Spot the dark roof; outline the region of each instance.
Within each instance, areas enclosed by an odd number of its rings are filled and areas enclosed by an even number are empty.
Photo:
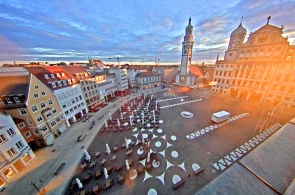
[[[45,67],[25,67],[25,69],[26,69],[50,89],[53,90],[55,90],[71,86],[76,84],[76,80],[75,83],[72,82],[74,78],[66,71],[60,67],[58,66],[47,66]],[[61,81],[63,80],[67,81],[67,85],[58,86],[57,81]],[[51,83],[55,83],[56,84],[56,88],[53,88]],[[71,79],[71,85],[68,81],[68,79]],[[51,77],[51,74],[54,74],[54,78]],[[48,79],[46,79],[45,75],[48,75]],[[64,76],[60,75],[64,72]],[[60,76],[58,77],[57,75],[59,74]]]
[[[29,79],[30,81],[29,75],[25,75],[23,76],[0,76],[1,81],[0,84],[0,95],[9,95],[16,94],[23,95],[27,95],[29,88]]]
[[[150,71],[146,71],[148,72],[142,72],[137,74],[136,77],[147,77],[156,76],[160,76],[160,74]]]

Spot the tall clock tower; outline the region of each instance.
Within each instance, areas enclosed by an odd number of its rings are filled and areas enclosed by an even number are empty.
[[[185,30],[185,33],[184,40],[182,43],[182,51],[181,64],[180,71],[181,75],[186,75],[190,73],[190,68],[192,56],[193,42],[194,44],[193,37],[193,33],[192,35],[193,27],[191,24],[191,18],[189,18],[189,23]]]
[[[193,37],[193,27],[191,24],[191,18],[189,18],[189,22],[188,25],[185,30],[185,34],[184,39],[182,43],[182,49],[181,60],[180,71],[177,75],[176,73],[175,83],[173,83],[177,85],[188,86],[192,87],[195,85],[196,77],[195,75],[190,72],[191,60],[192,60],[193,42],[194,44]]]

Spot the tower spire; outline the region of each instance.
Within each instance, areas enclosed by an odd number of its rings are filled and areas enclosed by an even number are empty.
[[[243,19],[243,15],[241,18],[241,20],[240,24],[242,24]]]
[[[219,52],[218,52],[216,60],[216,62],[218,62],[219,56]]]

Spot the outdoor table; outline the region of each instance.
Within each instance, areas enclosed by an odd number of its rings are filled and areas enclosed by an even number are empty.
[[[121,165],[119,165],[115,167],[115,171],[118,171],[122,169],[124,167]]]
[[[102,174],[102,170],[100,169],[99,168],[96,172],[95,177],[97,180]]]
[[[95,155],[96,157],[100,156],[100,152],[96,152]]]
[[[116,152],[118,149],[118,147],[116,146],[113,147],[113,152]]]
[[[141,145],[139,149],[142,150],[145,148],[142,146]],[[140,143],[141,143],[141,142],[140,141]]]
[[[127,146],[124,144],[123,143],[121,147],[124,148]]]
[[[110,166],[106,168],[108,173],[109,172],[110,172],[114,169],[112,168],[114,167]]]
[[[128,156],[132,153],[132,149],[131,149],[126,152],[124,153]]]
[[[104,165],[106,162],[106,158],[105,158],[101,160],[100,163],[102,165]]]
[[[112,184],[112,183],[111,179],[107,179],[109,180],[106,180],[105,186],[104,190],[105,189],[109,188]]]
[[[91,176],[92,175],[88,174],[84,176],[83,180],[84,182],[88,182],[91,178]]]
[[[99,186],[98,185],[94,186],[95,187],[91,190],[93,191],[91,192],[95,194],[99,192]]]
[[[114,155],[111,157],[111,161],[115,161],[117,157],[118,156]]]
[[[144,167],[141,165],[139,165],[137,172],[138,173],[140,173],[144,171]]]
[[[87,167],[86,163],[82,163],[81,166],[82,169],[85,169]]]
[[[124,175],[118,175],[118,181],[119,183],[123,183],[125,179]]]
[[[115,132],[118,130],[115,128],[112,130]]]
[[[133,166],[134,164],[134,160],[130,159],[128,159],[128,162],[129,166]]]
[[[88,166],[89,168],[93,168],[96,164],[95,162],[91,162]]]

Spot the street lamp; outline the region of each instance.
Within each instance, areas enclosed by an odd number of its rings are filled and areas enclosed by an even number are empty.
[[[44,195],[43,194],[39,189],[36,184],[37,183],[31,182],[31,185],[34,186],[40,195]]]

